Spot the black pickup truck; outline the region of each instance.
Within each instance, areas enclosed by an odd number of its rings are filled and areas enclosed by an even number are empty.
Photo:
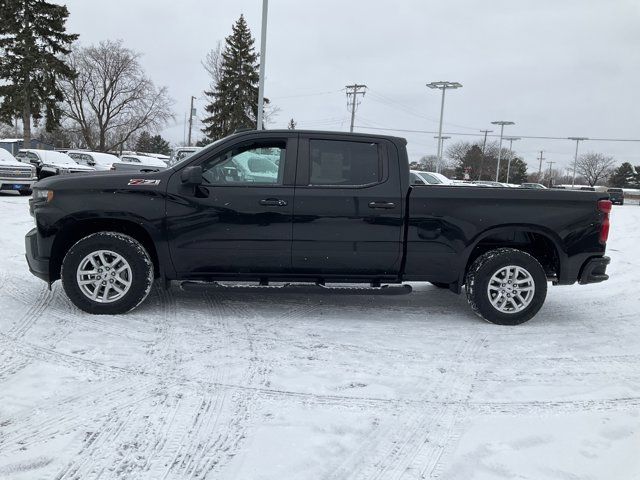
[[[514,325],[534,317],[546,298],[547,283],[563,284],[603,282],[609,258],[604,256],[611,204],[606,193],[435,185],[411,186],[405,140],[397,137],[329,132],[275,130],[241,132],[222,139],[166,170],[141,174],[104,173],[49,178],[37,183],[29,206],[37,227],[26,234],[26,256],[31,272],[50,284],[60,278],[67,296],[81,309],[96,314],[125,313],[145,300],[155,278],[167,286],[171,280],[217,281],[248,280],[266,284],[270,281],[369,283],[372,287],[403,282],[426,281],[460,294],[463,288],[474,311],[490,322]]]

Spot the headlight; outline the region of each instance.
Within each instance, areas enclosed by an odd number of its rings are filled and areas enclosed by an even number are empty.
[[[54,194],[53,190],[41,189],[34,189],[32,194],[34,201],[45,201],[48,203],[52,201],[53,199]]]

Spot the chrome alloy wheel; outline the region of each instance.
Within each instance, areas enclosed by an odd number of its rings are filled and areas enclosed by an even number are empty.
[[[119,300],[128,292],[132,284],[132,274],[131,265],[120,255],[110,250],[98,250],[87,255],[79,264],[76,274],[77,283],[82,293],[91,300],[100,303],[110,303]]]
[[[531,274],[525,269],[519,266],[509,265],[498,270],[491,278],[487,287],[487,293],[490,301],[494,308],[503,313],[517,313],[527,308],[534,298],[535,290],[535,283]]]

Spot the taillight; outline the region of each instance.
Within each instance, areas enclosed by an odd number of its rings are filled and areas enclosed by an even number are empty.
[[[610,228],[610,224],[609,215],[611,211],[612,207],[612,202],[609,200],[599,200],[597,206],[598,204],[598,210],[603,213],[603,218],[600,229],[599,236],[599,242],[604,245],[607,242]]]

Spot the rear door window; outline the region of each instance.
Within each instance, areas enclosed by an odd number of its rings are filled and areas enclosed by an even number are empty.
[[[316,186],[363,186],[379,183],[382,177],[382,166],[378,143],[329,140],[312,140],[310,142],[310,172],[309,185]]]

